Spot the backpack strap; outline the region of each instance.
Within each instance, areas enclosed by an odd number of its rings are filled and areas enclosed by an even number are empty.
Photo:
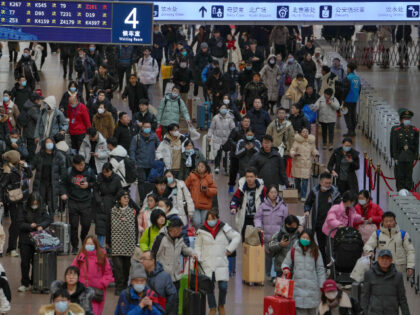
[[[401,236],[402,241],[404,241],[405,236],[406,232],[405,230],[400,230]]]

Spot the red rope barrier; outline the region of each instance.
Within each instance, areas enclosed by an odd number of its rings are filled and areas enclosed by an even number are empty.
[[[420,180],[414,187],[411,191],[411,192],[415,192],[420,185]]]
[[[393,191],[393,190],[388,183],[385,177],[381,171],[380,175],[383,179],[386,185],[389,190],[389,191]]]
[[[372,191],[376,189],[377,177],[375,173],[374,179],[375,180],[371,181],[371,189]]]

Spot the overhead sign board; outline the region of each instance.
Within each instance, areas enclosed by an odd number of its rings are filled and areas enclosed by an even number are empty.
[[[52,0],[36,1],[0,0],[0,40],[18,40],[89,43],[119,43],[141,45],[150,45],[152,41],[153,7],[152,3],[92,1],[70,1]]]

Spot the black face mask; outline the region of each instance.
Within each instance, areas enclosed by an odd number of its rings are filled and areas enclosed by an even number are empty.
[[[290,234],[293,234],[297,229],[298,228],[286,227],[288,226],[285,227],[286,231]]]

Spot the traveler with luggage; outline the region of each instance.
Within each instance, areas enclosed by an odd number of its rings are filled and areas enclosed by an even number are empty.
[[[358,193],[358,180],[356,172],[360,167],[360,163],[359,152],[353,148],[353,142],[351,138],[345,137],[342,142],[342,146],[334,150],[330,158],[327,166],[332,175],[337,179],[337,186],[341,194],[349,190],[356,194]]]
[[[265,250],[265,269],[267,277],[271,277],[271,273],[273,258],[269,249],[269,243],[274,235],[284,223],[285,218],[288,216],[288,208],[286,204],[279,195],[278,185],[271,185],[267,187],[267,195],[263,202],[260,204],[254,217],[254,226],[263,231]]]
[[[60,289],[51,295],[52,304],[45,305],[40,308],[37,315],[82,315],[86,314],[82,307],[79,304],[71,302],[70,295],[66,290]]]
[[[179,174],[178,179],[182,181],[185,181],[193,170],[195,170],[197,166],[200,161],[204,161],[206,160],[198,148],[195,147],[193,142],[188,137],[183,143],[183,151],[181,155],[181,161],[180,170]]]
[[[375,233],[373,233],[363,248],[365,254],[369,254],[373,257],[375,257],[375,251],[377,252],[387,248],[392,254],[393,258],[393,262],[397,270],[402,273],[406,272],[409,277],[414,276],[415,260],[415,250],[411,241],[410,235],[405,231],[400,228],[396,221],[395,213],[391,212],[385,212],[382,217],[382,222],[379,230]]]
[[[289,156],[289,152],[294,142],[295,133],[291,122],[286,119],[286,110],[280,107],[277,110],[276,118],[269,125],[265,133],[273,137],[273,145],[275,148],[279,148],[279,152],[282,157]]]
[[[207,213],[212,207],[213,199],[217,194],[218,190],[216,184],[213,179],[210,168],[206,162],[203,161],[198,163],[196,170],[190,173],[189,177],[186,179],[185,183],[190,192],[195,205],[195,209],[193,217],[193,226],[197,229],[204,223]]]
[[[35,269],[33,263],[35,251],[37,250],[31,238],[30,232],[39,232],[45,230],[52,222],[46,211],[45,206],[39,193],[33,192],[29,197],[26,206],[19,213],[17,221],[19,232],[19,246],[21,258],[21,285],[18,289],[19,292],[25,292],[31,290],[31,285],[33,280],[30,274],[30,268]]]
[[[111,250],[111,255],[115,280],[115,295],[119,296],[126,287],[129,276],[129,272],[131,264],[130,259],[134,252],[138,240],[137,236],[138,234],[137,227],[136,212],[129,204],[130,198],[128,192],[123,190],[118,194],[116,205],[112,208],[108,219],[106,239],[106,244]]]
[[[167,225],[167,221],[165,213],[162,209],[156,207],[151,211],[150,218],[150,226],[144,230],[139,240],[139,244],[140,248],[143,252],[150,251],[156,237],[159,233],[163,226]]]
[[[348,131],[344,136],[350,137],[354,137],[356,135],[355,131],[357,123],[357,116],[356,109],[358,100],[360,95],[361,89],[361,79],[354,72],[357,67],[353,62],[347,63],[347,76],[343,82],[343,88],[344,106],[348,108],[348,113],[344,115],[345,120]]]
[[[33,185],[33,191],[39,192],[43,202],[43,206],[47,206],[49,215],[52,223],[54,220],[54,215],[59,207],[58,199],[59,201],[59,190],[60,182],[65,178],[67,171],[67,156],[61,151],[56,149],[54,140],[50,138],[46,138],[42,145],[41,150],[36,155],[34,159],[33,166],[34,170],[36,170]]]
[[[37,93],[33,93],[30,97],[24,104],[21,112],[19,118],[18,116],[19,124],[23,129],[22,135],[24,138],[29,154],[29,162],[33,162],[32,161],[35,155],[36,148],[35,139],[35,130],[37,123],[39,115],[40,117],[41,97]],[[21,119],[22,114],[24,119]]]
[[[299,195],[301,201],[304,202],[306,201],[307,191],[308,182],[312,172],[312,165],[315,158],[319,157],[319,153],[316,149],[315,140],[315,136],[309,134],[309,132],[306,128],[302,128],[300,132],[295,135],[295,141],[290,151],[290,155],[293,159],[292,168],[292,176],[294,179]]]
[[[342,196],[342,200],[340,204],[333,205],[328,212],[325,222],[322,228],[323,233],[327,236],[334,238],[336,231],[330,234],[330,231],[338,227],[340,228],[345,227],[354,227],[356,223],[362,223],[362,216],[358,214],[354,208],[354,205],[358,197],[351,191],[346,191]]]
[[[219,214],[217,209],[212,209],[207,214],[206,220],[203,226],[198,229],[197,233],[197,237],[195,241],[195,249],[197,253],[198,261],[203,269],[203,273],[213,281],[213,283],[218,283],[219,293],[218,303],[216,303],[216,298],[214,292],[208,294],[208,303],[210,311],[209,315],[216,315],[216,307],[220,315],[226,315],[225,307],[228,283],[229,279],[229,267],[228,256],[232,254],[241,243],[241,238],[240,234],[227,224],[219,219]]]
[[[53,298],[59,291],[64,290],[69,296],[69,300],[71,303],[75,303],[79,305],[85,312],[81,314],[90,315],[94,315],[92,307],[92,300],[95,294],[94,289],[85,286],[80,280],[80,271],[78,267],[70,266],[66,268],[64,275],[64,281],[56,280],[51,285],[51,294]],[[63,314],[67,315],[66,313]]]
[[[153,92],[159,72],[159,66],[157,60],[151,56],[151,49],[149,46],[145,46],[143,50],[143,57],[140,58],[137,65],[137,75],[139,82],[144,85],[148,92],[148,97],[149,101],[153,106]]]
[[[96,181],[94,172],[85,162],[83,156],[79,155],[74,155],[72,162],[72,166],[67,169],[64,179],[61,183],[60,191],[62,200],[68,200],[70,226],[71,230],[70,234],[72,249],[72,254],[77,254],[79,240],[78,236],[79,224],[79,220],[81,225],[80,240],[83,242],[89,231],[92,219],[91,198],[92,200],[92,189]]]
[[[108,221],[111,210],[115,204],[115,202],[120,191],[122,189],[120,177],[114,172],[114,169],[111,163],[106,163],[103,165],[102,172],[98,176],[94,188],[93,195],[95,203],[97,206],[95,210],[95,233],[102,248],[105,248],[105,237],[108,224]]]
[[[98,239],[94,236],[87,236],[78,254],[73,261],[72,265],[78,268],[80,272],[79,278],[81,283],[88,287],[93,289],[95,293],[92,302],[93,315],[102,315],[105,304],[106,296],[106,290],[109,284],[114,281],[111,266],[104,250],[99,243]]]
[[[304,206],[304,212],[307,220],[311,217],[312,227],[315,232],[324,263],[326,263],[326,254],[327,236],[322,231],[323,226],[328,212],[333,204],[337,204],[341,202],[341,197],[337,187],[332,184],[332,174],[325,172],[320,175],[320,180],[319,184],[312,188],[308,196]]]
[[[230,210],[232,215],[235,215],[234,222],[236,230],[241,233],[243,242],[245,238],[245,229],[247,225],[254,225],[254,217],[257,210],[266,197],[266,188],[262,179],[257,178],[257,170],[253,167],[249,167],[245,172],[245,176],[240,178],[238,185],[238,188],[232,198],[230,205]]]
[[[118,303],[115,310],[115,314],[122,315],[142,315],[146,314],[155,315],[163,315],[164,311],[159,302],[159,297],[156,292],[151,289],[147,284],[147,274],[144,268],[141,264],[136,264],[134,268],[130,271],[129,284],[128,288],[124,289],[119,296]]]
[[[410,315],[409,307],[407,301],[405,290],[403,275],[399,270],[398,272],[393,262],[393,255],[389,249],[381,249],[379,252],[377,262],[373,263],[372,268],[365,273],[364,282],[362,289],[361,305],[365,314],[369,315],[382,314],[397,315],[401,313],[403,315]]]
[[[349,295],[341,289],[339,289],[336,282],[331,279],[325,281],[321,290],[321,302],[318,308],[318,314],[321,315],[344,314],[351,315],[361,315],[362,311],[361,307],[358,301]]]
[[[235,124],[233,118],[228,114],[228,110],[226,105],[222,103],[218,108],[218,114],[213,117],[207,136],[212,145],[213,152],[217,152],[215,159],[215,174],[218,174],[220,169],[220,162],[221,162],[224,150],[223,149],[223,145],[228,139],[229,134],[231,130],[235,128]],[[227,157],[225,152],[225,156],[223,164],[227,163]]]
[[[25,203],[29,196],[29,181],[32,176],[31,168],[27,164],[27,163],[21,160],[19,152],[15,150],[10,150],[2,155],[3,162],[2,173],[0,177],[0,195],[1,197],[0,206],[5,205],[3,206],[9,210],[11,222],[9,228],[8,248],[6,254],[9,254],[13,257],[20,257],[16,250],[17,243],[19,232],[18,220],[20,213],[23,209]]]
[[[188,225],[189,221],[193,218],[195,210],[194,202],[191,196],[191,194],[184,181],[174,178],[173,174],[170,170],[166,170],[164,175],[167,179],[168,183],[168,188],[171,189],[170,195],[167,197],[173,202],[174,208],[178,209],[180,217],[184,224],[184,225]]]
[[[314,233],[310,230],[304,229],[299,235],[299,242],[295,244],[287,254],[282,265],[283,275],[288,276],[292,275],[292,279],[294,280],[294,290],[293,299],[295,300],[296,310],[296,315],[315,315],[320,301],[320,291],[326,279],[326,276],[324,266],[320,252],[314,238]]]

